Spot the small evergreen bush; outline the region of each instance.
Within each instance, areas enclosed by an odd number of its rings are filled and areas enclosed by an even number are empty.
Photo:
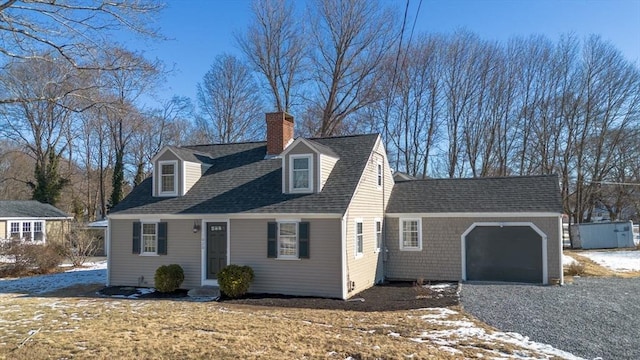
[[[172,264],[168,265],[163,265],[158,268],[155,273],[154,279],[156,291],[167,293],[168,292],[172,292],[180,288],[181,285],[184,280],[184,272],[181,266],[176,264]]]
[[[254,278],[254,273],[251,267],[232,264],[225,267],[217,273],[217,277],[220,291],[229,297],[236,298],[246,294]]]

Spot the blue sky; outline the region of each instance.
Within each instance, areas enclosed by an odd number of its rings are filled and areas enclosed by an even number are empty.
[[[600,34],[604,40],[610,41],[630,60],[640,64],[640,0],[423,0],[418,14],[419,0],[410,0],[409,25],[416,19],[415,33],[432,32],[448,33],[464,27],[487,40],[505,41],[514,36],[528,36],[532,34],[543,34],[555,41],[562,34],[574,33],[581,38],[590,34]],[[142,51],[149,57],[161,59],[168,67],[175,67],[175,72],[168,76],[166,88],[158,90],[158,96],[164,100],[175,94],[190,97],[195,101],[196,87],[217,55],[224,53],[240,55],[234,44],[233,32],[242,32],[250,20],[250,0],[167,0],[168,6],[153,26],[159,28],[163,35],[173,40],[161,42],[130,40],[123,39],[128,47],[137,51]],[[405,0],[384,0],[392,6],[397,6],[400,12],[404,11]],[[305,0],[297,0],[298,7],[303,9]]]

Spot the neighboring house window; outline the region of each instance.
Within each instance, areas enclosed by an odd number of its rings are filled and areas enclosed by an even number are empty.
[[[177,161],[159,161],[160,173],[160,195],[177,195]]]
[[[10,239],[16,240],[21,239],[20,224],[19,222],[11,222],[10,225]]]
[[[14,240],[35,241],[45,241],[44,230],[44,221],[39,221],[14,221],[10,222],[9,227],[9,238]]]
[[[30,222],[23,222],[22,225],[22,238],[26,241],[32,241],[33,239],[32,229],[32,223]]]
[[[35,221],[33,225],[34,229],[34,240],[37,241],[44,241],[44,237],[43,224],[41,221],[37,221],[36,223]]]
[[[273,222],[268,223],[268,257],[272,258],[287,259],[309,258],[309,222],[287,221]]]
[[[356,257],[362,256],[363,254],[363,222],[361,219],[357,219],[355,225],[355,253]]]
[[[400,249],[403,250],[414,251],[418,251],[422,250],[422,240],[421,223],[421,219],[400,219]]]
[[[312,155],[290,155],[290,165],[291,171],[290,182],[291,192],[307,192],[312,191],[313,186]]]
[[[381,248],[382,244],[382,221],[379,219],[375,219],[375,236],[376,240],[375,247],[375,252],[379,252]]]
[[[378,162],[377,165],[377,187],[380,188],[382,187],[383,177],[383,167],[381,162]]]
[[[133,253],[143,255],[167,255],[167,222],[151,221],[147,221],[145,222],[133,222]]]

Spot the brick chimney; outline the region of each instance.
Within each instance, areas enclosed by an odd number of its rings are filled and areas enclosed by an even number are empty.
[[[293,138],[294,134],[294,117],[284,112],[276,112],[274,113],[266,113],[267,135],[267,156],[272,156],[279,155],[285,148]]]

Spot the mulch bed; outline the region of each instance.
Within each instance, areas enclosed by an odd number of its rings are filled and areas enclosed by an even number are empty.
[[[417,287],[409,282],[393,282],[375,286],[357,294],[349,300],[294,296],[274,294],[261,294],[249,293],[240,298],[231,299],[223,295],[218,301],[222,303],[272,307],[340,310],[359,311],[389,311],[436,307],[445,307],[459,305],[459,286],[454,284],[439,291]],[[129,287],[119,287],[114,286],[103,289],[98,292],[104,296],[129,296],[135,294],[135,288]],[[173,293],[165,293],[155,292],[141,295],[137,298],[153,299],[158,298],[167,299],[174,298],[179,299],[187,296],[186,290],[178,290]]]

